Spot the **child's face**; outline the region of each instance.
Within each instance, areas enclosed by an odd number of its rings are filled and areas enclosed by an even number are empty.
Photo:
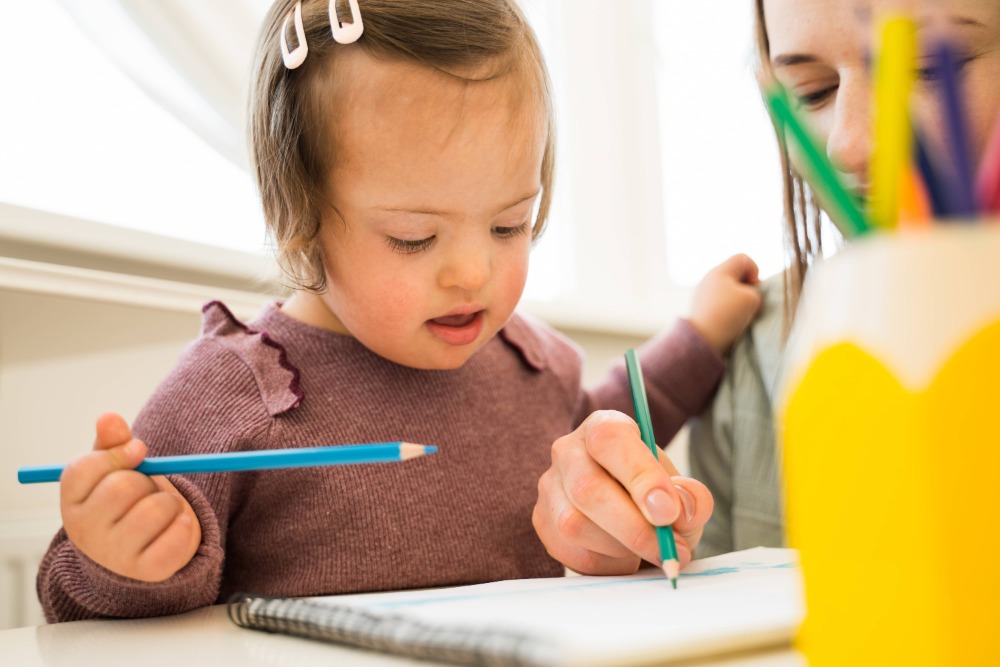
[[[769,40],[771,63],[778,79],[800,99],[800,107],[827,148],[829,156],[861,198],[867,194],[872,122],[871,78],[865,61],[875,32],[877,18],[892,10],[904,11],[918,19],[920,50],[927,53],[935,37],[946,35],[957,45],[962,62],[962,83],[974,157],[979,161],[1000,107],[1000,1],[983,0],[764,0],[765,22]],[[933,148],[941,150],[944,134],[940,87],[934,80],[931,59],[921,55],[912,104],[915,118]]]
[[[526,281],[534,205],[539,194],[545,130],[541,108],[529,101],[518,103],[517,82],[508,77],[470,84],[427,68],[405,63],[377,61],[354,49],[335,64],[335,81],[342,81],[331,119],[337,153],[327,181],[326,200],[331,205],[324,216],[321,238],[329,290],[320,297],[331,313],[331,328],[352,335],[375,353],[402,365],[425,369],[458,368],[505,324],[518,302]]]

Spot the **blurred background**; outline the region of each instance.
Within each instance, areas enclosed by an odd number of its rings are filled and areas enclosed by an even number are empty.
[[[0,473],[0,629],[42,623],[33,585],[37,562],[59,525],[57,488],[17,486],[17,466],[67,461],[89,448],[94,420],[102,411],[115,410],[131,420],[187,342],[198,334],[201,304],[220,297],[240,316],[251,316],[263,302],[279,294],[243,140],[246,93],[253,39],[270,2],[260,0],[34,0],[0,4],[0,436],[4,455]],[[757,93],[751,69],[752,0],[521,0],[543,44],[555,88],[559,130],[556,196],[548,230],[534,251],[524,308],[577,340],[587,352],[587,378],[596,380],[623,352],[686,313],[692,288],[707,270],[735,252],[747,252],[768,276],[782,268],[780,180],[770,125]],[[668,450],[685,468],[683,435]]]

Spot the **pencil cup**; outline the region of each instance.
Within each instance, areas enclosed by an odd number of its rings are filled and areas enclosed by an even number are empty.
[[[1000,665],[1000,326],[1000,224],[941,224],[922,230],[865,238],[815,268],[808,279],[788,351],[784,389],[778,404],[778,435],[784,463],[786,516],[790,546],[800,549],[808,614],[795,642],[813,667],[855,665]]]

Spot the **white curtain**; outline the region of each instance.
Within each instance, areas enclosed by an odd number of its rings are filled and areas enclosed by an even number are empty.
[[[262,0],[58,0],[82,29],[133,81],[162,107],[172,113],[207,143],[235,164],[245,168],[247,164],[244,135],[247,82],[256,32],[270,1]]]

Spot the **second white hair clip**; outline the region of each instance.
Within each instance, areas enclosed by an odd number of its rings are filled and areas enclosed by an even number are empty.
[[[304,61],[309,51],[302,20],[302,4],[300,0],[286,16],[283,22],[280,37],[280,44],[283,61],[287,69],[297,69]],[[356,42],[364,32],[364,26],[357,0],[349,0],[349,5],[351,12],[351,22],[341,22],[338,17],[336,8],[337,0],[329,0],[328,11],[332,35],[335,41],[340,44],[350,44]],[[290,21],[294,21],[298,46],[291,52],[288,47],[286,35],[288,31]]]

